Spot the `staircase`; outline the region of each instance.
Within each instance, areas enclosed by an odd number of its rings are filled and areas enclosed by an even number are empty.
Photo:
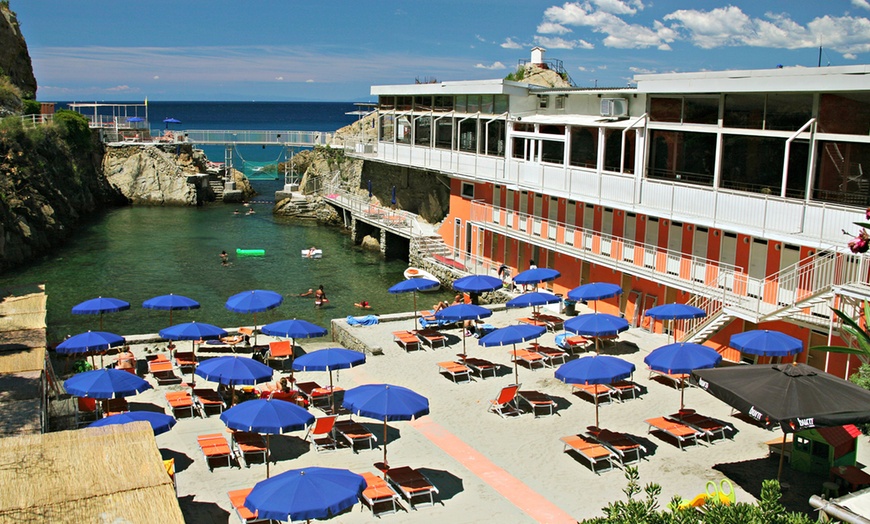
[[[219,202],[223,202],[224,186],[223,181],[214,179],[210,177],[209,180],[209,186],[211,190],[215,196],[215,200]]]
[[[423,255],[429,257],[433,257],[436,255],[447,257],[452,256],[452,249],[445,243],[440,235],[427,235],[423,236],[417,237],[417,241],[419,252]]]

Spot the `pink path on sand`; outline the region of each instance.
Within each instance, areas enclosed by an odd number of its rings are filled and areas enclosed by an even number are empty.
[[[577,519],[568,514],[485,457],[480,453],[428,417],[424,417],[409,424],[499,493],[522,511],[538,522],[555,523],[576,523]]]

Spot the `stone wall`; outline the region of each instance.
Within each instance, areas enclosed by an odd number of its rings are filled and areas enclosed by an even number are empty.
[[[392,200],[392,188],[396,187],[396,207],[416,214],[428,222],[435,223],[442,221],[449,211],[450,181],[447,176],[427,171],[391,165],[373,161],[365,161],[360,174],[359,185],[354,188],[359,194],[368,194],[368,180],[372,181],[372,195],[383,205],[390,205]]]

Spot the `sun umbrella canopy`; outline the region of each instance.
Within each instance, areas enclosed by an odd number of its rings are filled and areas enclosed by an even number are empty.
[[[219,417],[228,427],[235,430],[268,434],[282,434],[287,432],[301,430],[313,423],[315,417],[305,409],[293,403],[281,400],[256,399],[240,403],[223,412]]]
[[[98,297],[80,303],[72,308],[72,314],[101,314],[111,312],[116,312],[130,309],[130,303],[119,299],[106,297]]]
[[[342,406],[357,415],[387,421],[410,420],[429,414],[429,400],[417,393],[404,387],[386,384],[369,384],[350,389],[345,392]]]
[[[555,377],[563,382],[571,384],[607,384],[630,377],[635,370],[635,364],[616,357],[604,355],[597,355],[578,358],[561,365],[555,372]]]
[[[334,369],[341,369],[350,368],[365,363],[365,356],[363,353],[342,348],[328,348],[311,352],[296,358],[293,362],[293,369],[296,371],[330,371]]]
[[[612,315],[600,313],[592,313],[578,316],[565,321],[564,328],[568,331],[580,335],[596,337],[617,335],[619,333],[628,329],[629,325],[625,319]]]
[[[458,279],[453,282],[453,286],[455,290],[464,292],[479,293],[497,290],[503,286],[503,282],[498,278],[485,275],[470,275]]]
[[[181,295],[168,294],[151,298],[143,302],[142,306],[147,309],[162,310],[186,310],[197,309],[201,306],[197,301]]]
[[[517,308],[538,306],[557,303],[561,302],[561,298],[551,293],[537,292],[531,292],[529,293],[525,293],[510,300],[506,303],[506,307],[511,308]]]
[[[141,378],[128,372],[114,369],[98,369],[77,374],[63,382],[67,392],[74,396],[101,399],[109,399],[120,398],[134,395],[151,388],[150,384]]]
[[[725,368],[698,370],[693,372],[700,387],[736,409],[767,426],[779,425],[784,432],[788,433],[815,427],[826,427],[870,422],[870,391],[805,364],[775,364],[769,365],[738,366]]]
[[[551,281],[561,276],[560,272],[556,270],[548,268],[532,268],[519,273],[513,278],[513,282],[519,285],[536,284]]]
[[[272,368],[250,358],[233,356],[223,356],[205,360],[196,367],[195,374],[205,379],[227,385],[253,385],[271,380],[273,373]]]
[[[127,122],[142,122],[145,120],[141,117],[135,116],[133,117],[129,117],[127,118]]]
[[[124,345],[125,341],[124,337],[111,333],[99,331],[88,331],[88,332],[75,335],[58,344],[56,351],[62,354],[87,353],[93,351],[100,351]]]
[[[389,293],[395,294],[420,291],[431,289],[439,286],[441,284],[437,281],[423,278],[412,278],[399,282],[388,289]]]
[[[623,292],[622,287],[616,284],[596,282],[582,285],[568,292],[567,297],[572,300],[587,301],[592,301],[615,297]]]
[[[328,330],[305,320],[291,319],[293,320],[284,320],[271,323],[266,325],[261,328],[261,332],[267,335],[288,338],[314,338],[327,335]]]
[[[475,320],[490,317],[493,313],[489,309],[471,304],[457,304],[443,309],[435,313],[435,318],[438,320],[456,321]]]
[[[478,340],[478,344],[485,347],[500,346],[515,344],[524,342],[538,338],[546,332],[546,328],[542,326],[536,326],[528,324],[519,324],[517,325],[511,325],[503,328],[497,329],[482,337]]]
[[[786,356],[795,354],[803,351],[803,343],[798,339],[777,331],[763,330],[754,330],[738,334],[732,336],[730,340],[729,345],[745,353],[762,356]]]
[[[97,427],[143,421],[150,423],[155,436],[167,432],[177,423],[174,417],[159,412],[143,411],[133,411],[112,415],[104,418],[90,424],[89,427]]]
[[[644,358],[644,362],[653,370],[671,374],[690,374],[693,370],[714,367],[721,362],[722,356],[711,348],[699,344],[687,343],[674,343],[657,348]]]
[[[257,513],[258,519],[270,519],[282,521],[296,521],[329,518],[354,505],[366,486],[366,480],[361,476],[346,470],[317,467],[309,467],[285,472],[256,484],[244,502],[246,508]]]
[[[159,331],[161,338],[172,340],[207,340],[220,338],[226,336],[227,332],[220,327],[205,323],[193,322],[175,325]]]
[[[283,301],[283,296],[273,291],[263,290],[249,290],[234,295],[226,301],[226,308],[234,312],[241,313],[253,313],[266,311],[274,308],[280,305]]]
[[[643,315],[660,320],[678,320],[702,318],[706,316],[706,312],[702,309],[690,305],[674,303],[672,304],[665,304],[648,309]]]
[[[181,121],[175,118],[170,117],[163,119],[163,122],[168,124],[171,123],[175,124],[179,124],[182,122]]]

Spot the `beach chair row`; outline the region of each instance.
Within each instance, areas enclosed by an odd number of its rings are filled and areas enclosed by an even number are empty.
[[[395,342],[399,344],[407,352],[414,350],[422,349],[423,345],[426,345],[433,349],[437,347],[446,347],[447,343],[447,337],[434,329],[424,329],[420,330],[410,331],[411,330],[396,331],[392,333]]]
[[[360,474],[365,480],[366,486],[360,495],[360,501],[371,510],[373,516],[398,512],[400,509],[406,511],[422,506],[435,505],[435,496],[440,492],[420,470],[405,466],[389,469],[385,474],[385,479],[370,472],[364,472]],[[249,510],[244,504],[245,500],[251,492],[252,488],[229,491],[228,496],[237,516],[242,523],[250,524],[267,521],[258,518],[256,513]],[[403,499],[408,508],[402,503]]]
[[[574,452],[588,462],[591,470],[596,473],[610,470],[618,466],[630,465],[641,460],[647,453],[647,449],[628,434],[589,426],[586,433],[566,436],[560,438],[564,445],[563,452]]]
[[[555,414],[556,402],[550,397],[544,393],[532,390],[520,390],[521,384],[512,384],[501,389],[498,396],[494,399],[490,400],[489,404],[488,411],[495,413],[504,418],[515,415],[520,415],[526,412],[533,414],[535,418],[542,416],[547,416]],[[522,409],[523,403],[528,407],[528,412]]]
[[[684,449],[683,445],[688,443],[697,444],[699,438],[706,439],[707,443],[711,444],[716,440],[723,440],[728,437],[727,432],[731,432],[732,436],[735,431],[734,427],[724,422],[697,413],[693,410],[683,410],[677,413],[662,417],[657,417],[645,420],[649,433],[658,432],[674,440],[680,449]]]
[[[585,396],[599,404],[612,402],[614,400],[623,401],[627,398],[634,399],[641,391],[640,385],[627,380],[621,380],[606,384],[572,384],[572,388],[575,394]]]

